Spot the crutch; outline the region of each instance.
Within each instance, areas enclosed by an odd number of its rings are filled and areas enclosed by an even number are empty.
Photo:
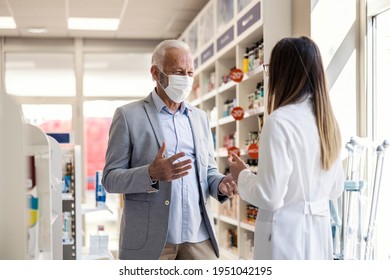
[[[384,155],[385,150],[390,146],[389,141],[385,140],[382,144],[377,147],[376,152],[376,164],[373,183],[371,201],[370,214],[368,223],[367,234],[365,238],[365,243],[366,241],[364,260],[368,260],[372,259],[373,253],[373,244],[374,234],[376,223],[376,217],[378,202],[379,194],[381,183],[383,167]]]
[[[344,184],[345,190],[343,194],[341,202],[342,216],[342,222],[340,232],[340,252],[339,259],[361,259],[362,244],[363,240],[362,231],[362,201],[361,203],[362,192],[366,184],[363,179],[362,181],[367,145],[358,140],[356,137],[352,137],[346,146],[348,153],[347,172],[347,176]]]

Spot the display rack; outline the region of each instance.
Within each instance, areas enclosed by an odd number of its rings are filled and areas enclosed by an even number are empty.
[[[228,170],[227,160],[228,154],[228,148],[235,146],[240,150],[241,157],[246,161],[250,159],[247,152],[248,144],[258,138],[250,140],[248,135],[260,132],[264,106],[263,101],[258,98],[259,85],[263,83],[262,50],[263,32],[262,1],[245,1],[244,5],[239,8],[238,1],[221,1],[217,0],[209,2],[182,36],[183,40],[190,41],[191,31],[198,26],[198,36],[197,45],[189,42],[195,55],[196,73],[191,103],[201,109],[207,112],[210,122],[212,133],[215,140],[214,146],[218,167],[221,172]],[[247,216],[249,207],[253,207],[236,196],[220,206],[217,202],[213,202],[214,218],[222,258],[229,259],[253,259],[253,238],[254,228]],[[230,73],[233,68],[245,69],[243,80],[239,83],[232,81],[230,77]],[[246,112],[242,121],[236,121],[231,115],[232,108],[240,106]],[[232,20],[224,20],[223,10],[233,14]],[[214,34],[201,34],[206,30],[215,30]],[[215,23],[215,28],[210,27],[210,22]],[[221,5],[229,6],[222,9]],[[250,59],[245,62],[244,57]],[[210,16],[215,19],[210,21]],[[244,64],[249,63],[248,68]],[[255,94],[257,98],[253,101]]]
[[[248,152],[248,145],[257,142],[266,113],[265,106],[267,82],[263,72],[263,63],[268,63],[271,49],[278,40],[286,36],[291,36],[291,1],[283,1],[283,3],[274,3],[280,1],[265,0],[261,1],[257,0],[250,1],[238,0],[214,0],[209,2],[188,27],[180,38],[188,43],[194,55],[195,72],[193,89],[190,99],[191,104],[205,111],[208,116],[214,140],[215,154],[219,170],[224,173],[228,172],[228,149],[236,147],[241,157],[255,172],[258,158],[252,158]],[[227,259],[253,259],[254,220],[257,214],[257,208],[236,196],[222,205],[213,200],[214,219],[222,258]],[[234,82],[230,77],[231,70],[235,68],[241,69],[245,73],[241,82]],[[245,112],[242,120],[236,120],[231,114],[233,107],[241,107]],[[231,18],[225,15],[232,14]]]
[[[63,250],[61,242],[62,232],[62,198],[61,191],[62,185],[61,176],[62,178],[61,160],[62,152],[59,144],[52,136],[47,136],[49,141],[50,151],[50,163],[51,173],[50,177],[51,185],[51,205],[52,241],[52,260],[59,260],[63,259]]]
[[[25,124],[25,129],[28,136],[27,141],[26,157],[33,157],[35,178],[36,185],[35,185],[38,202],[38,211],[36,245],[36,249],[34,253],[31,249],[31,235],[28,244],[30,253],[28,258],[37,259],[62,259],[61,237],[62,221],[61,212],[62,214],[61,197],[61,150],[57,141],[51,137],[46,135],[41,129],[33,125]]]
[[[63,258],[69,260],[90,259],[114,259],[110,251],[103,254],[90,254],[89,249],[86,245],[86,238],[85,234],[86,230],[86,219],[85,215],[89,213],[101,211],[106,211],[113,213],[105,204],[98,207],[89,203],[83,203],[82,194],[81,171],[81,150],[80,146],[71,144],[68,140],[61,143],[62,157],[62,189],[63,221],[62,236]],[[68,133],[58,133],[62,137]],[[65,138],[70,139],[70,137],[66,137]]]
[[[62,259],[61,234],[62,225],[61,214],[62,210],[61,201],[61,171],[60,166],[61,153],[58,142],[48,136],[38,127],[24,123],[20,106],[9,95],[1,95],[1,129],[3,137],[1,137],[1,194],[1,201],[0,222],[2,226],[0,231],[2,240],[1,259]],[[32,194],[36,202],[34,212],[30,210]],[[31,226],[33,218],[34,216],[34,227]]]
[[[62,240],[63,248],[63,259],[71,260],[82,259],[82,229],[81,196],[82,185],[81,182],[81,148],[77,145],[69,145],[61,147],[62,151],[62,156],[63,184],[68,179],[64,176],[70,176],[70,181],[65,184],[69,184],[69,189],[62,193],[63,219],[63,236]],[[69,226],[65,225],[69,221]],[[69,216],[65,214],[69,212]]]
[[[26,197],[25,178],[26,174],[25,159],[25,144],[26,134],[24,130],[21,107],[9,96],[0,91],[0,129],[1,133],[0,142],[0,240],[0,259],[22,260],[27,258],[27,235],[26,226],[28,219]]]

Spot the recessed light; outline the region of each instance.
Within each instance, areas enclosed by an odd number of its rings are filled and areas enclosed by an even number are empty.
[[[113,31],[118,29],[119,23],[119,19],[115,18],[68,18],[68,29],[75,30],[102,30]]]
[[[0,29],[16,29],[16,24],[13,18],[14,17],[0,17]]]
[[[35,34],[42,34],[47,33],[47,29],[45,28],[38,28],[34,27],[36,28],[29,28],[28,27],[27,32]]]

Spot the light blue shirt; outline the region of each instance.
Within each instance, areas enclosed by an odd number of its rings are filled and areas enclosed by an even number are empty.
[[[152,94],[153,101],[155,103],[166,144],[168,157],[180,152],[185,152],[185,156],[179,160],[191,159],[192,165],[188,175],[172,181],[172,190],[169,217],[167,243],[174,244],[180,244],[186,242],[200,242],[209,239],[209,235],[201,215],[199,203],[199,197],[198,180],[196,172],[196,162],[193,134],[188,116],[188,109],[183,101],[178,111],[174,113],[170,112],[165,104],[154,90]]]

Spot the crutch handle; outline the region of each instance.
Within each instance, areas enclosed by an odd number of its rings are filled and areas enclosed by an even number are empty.
[[[384,149],[387,149],[390,145],[390,143],[386,138],[383,142],[382,147],[383,145]]]

